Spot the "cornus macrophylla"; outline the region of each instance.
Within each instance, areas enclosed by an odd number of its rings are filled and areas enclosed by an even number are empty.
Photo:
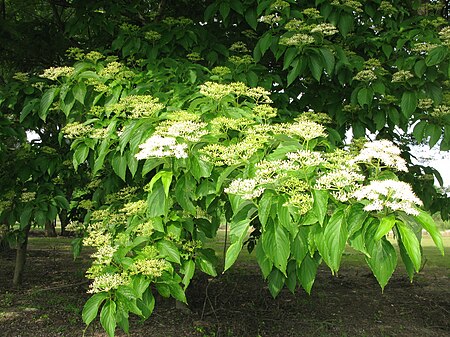
[[[359,201],[365,199],[370,202],[363,209],[369,212],[372,211],[382,211],[386,209],[393,211],[403,211],[408,214],[415,215],[420,214],[416,207],[423,205],[422,201],[414,194],[410,185],[404,182],[392,180],[375,180],[370,182],[370,184],[362,187],[352,194]]]
[[[388,167],[393,168],[399,171],[407,172],[408,170],[406,165],[406,161],[400,157],[400,150],[395,144],[388,140],[376,140],[378,141],[369,142],[365,143],[363,148],[359,154],[359,155],[354,158],[353,162],[358,163],[368,163],[372,164],[373,160],[384,163]]]

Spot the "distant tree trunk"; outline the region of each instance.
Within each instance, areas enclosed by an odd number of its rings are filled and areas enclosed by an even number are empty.
[[[6,20],[6,0],[2,0],[1,5],[2,16],[3,20]]]
[[[24,237],[25,235],[23,242],[18,243],[18,245],[16,249],[16,261],[14,274],[13,281],[13,285],[16,286],[20,286],[22,283],[24,270],[25,268],[26,257],[27,251],[28,237],[30,229],[30,225],[28,225],[28,226],[24,228]]]
[[[7,253],[12,250],[11,249],[8,242],[4,239],[0,239],[0,253]]]
[[[57,236],[55,222],[51,221],[46,221],[45,226],[45,235],[48,237],[55,237]]]
[[[68,214],[67,210],[64,209],[59,213],[58,217],[59,216],[61,227],[60,235],[62,236],[66,236],[67,235],[66,228],[69,222]]]

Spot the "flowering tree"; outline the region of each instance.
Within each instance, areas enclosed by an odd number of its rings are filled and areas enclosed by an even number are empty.
[[[80,194],[85,216],[70,227],[85,234],[78,242],[97,248],[87,275],[92,281],[89,292],[93,294],[84,307],[83,319],[88,326],[100,312],[100,322],[111,337],[117,325],[127,332],[129,312],[148,319],[154,307],[154,292],[186,302],[185,291],[196,270],[216,276],[216,252],[204,246],[207,238],[214,238],[221,223],[229,225],[230,245],[226,250],[224,270],[232,267],[244,245],[256,252],[256,259],[274,297],[286,286],[293,292],[300,286],[310,293],[319,264],[324,263],[337,274],[346,244],[363,253],[380,286],[384,289],[397,264],[397,253],[386,235],[393,231],[410,280],[421,267],[420,232],[427,230],[442,253],[443,247],[439,232],[426,209],[438,210],[443,204],[436,203],[436,192],[427,193],[432,183],[417,178],[430,171],[411,165],[404,139],[410,127],[417,141],[428,140],[433,147],[439,140],[442,150],[448,148],[448,98],[438,83],[447,86],[448,70],[448,29],[432,10],[425,14],[415,1],[304,1],[223,1],[197,6],[202,17],[172,18],[150,5],[147,20],[141,27],[128,22],[121,24],[108,52],[70,50],[70,65],[50,68],[31,78],[19,91],[28,98],[19,111],[23,124],[32,119],[63,121],[58,131],[60,142],[69,146],[74,169],[86,168],[94,175],[87,194]],[[345,148],[342,138],[350,126],[356,137],[364,136],[367,130],[377,134],[377,141],[356,140]],[[225,34],[230,41],[220,40]]]

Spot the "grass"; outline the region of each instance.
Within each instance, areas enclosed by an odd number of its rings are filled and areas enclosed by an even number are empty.
[[[421,242],[423,250],[423,260],[426,264],[426,268],[446,268],[450,270],[450,235],[442,238],[444,247],[445,255],[442,256],[430,236],[424,236]],[[30,237],[29,242],[29,248],[38,250],[43,249],[48,250],[71,251],[71,243],[74,238],[60,237],[42,237]],[[348,246],[347,246],[342,259],[342,266],[355,267],[366,266],[364,255]],[[215,250],[221,265],[223,264],[223,251],[225,239],[225,230],[219,229],[216,239],[211,239],[207,242],[206,246]],[[256,265],[256,259],[254,250],[250,255],[245,246],[238,259],[238,264],[252,264]],[[229,236],[227,239],[227,248],[230,245]],[[393,245],[398,249],[394,240],[392,240]]]
[[[423,250],[423,261],[426,261],[426,268],[446,268],[450,270],[450,236],[442,237],[445,254],[443,257],[435,245],[431,237],[425,235],[422,239],[421,243]],[[342,266],[346,267],[358,267],[365,266],[366,264],[363,254],[353,249],[349,246],[347,246],[342,259]],[[223,263],[223,251],[225,239],[225,230],[219,230],[216,238],[207,242],[207,247],[215,250],[222,265]],[[237,263],[248,264],[256,264],[256,258],[254,250],[250,255],[245,247],[244,247],[239,256]],[[391,240],[394,246],[398,250],[395,240]],[[227,242],[227,248],[230,245],[229,236]],[[398,265],[402,265],[400,261]]]

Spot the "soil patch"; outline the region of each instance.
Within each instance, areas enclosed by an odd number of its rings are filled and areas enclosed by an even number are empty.
[[[255,263],[242,262],[220,277],[212,278],[199,274],[194,278],[187,294],[191,312],[187,313],[176,309],[174,301],[158,297],[154,314],[145,323],[136,318],[130,322],[130,336],[177,336],[225,337],[238,336],[362,336],[399,336],[403,337],[418,336],[439,337],[450,336],[450,268],[425,268],[412,285],[403,272],[396,272],[383,293],[367,267],[344,264],[338,277],[332,276],[326,267],[320,268],[311,296],[299,289],[294,295],[284,289],[277,299],[272,298]],[[24,285],[20,290],[11,287],[14,262],[14,255],[0,256],[0,336],[25,337],[82,336],[85,327],[81,319],[81,312],[84,302],[90,297],[86,293],[88,285],[83,273],[89,265],[89,255],[85,253],[75,261],[67,248],[68,240],[59,238],[55,240],[66,240],[66,244],[56,244],[50,249],[34,248],[29,249]],[[97,320],[85,332],[85,336],[106,336]],[[122,332],[117,330],[117,336],[127,336]]]

